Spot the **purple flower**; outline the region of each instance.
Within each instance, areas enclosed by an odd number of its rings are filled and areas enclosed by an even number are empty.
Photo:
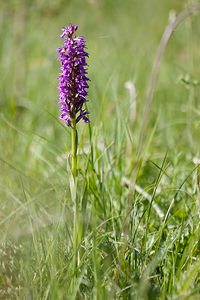
[[[59,83],[59,100],[58,104],[62,104],[60,110],[62,113],[59,118],[65,120],[67,126],[72,126],[72,119],[75,119],[77,124],[82,118],[87,124],[89,121],[86,115],[90,113],[83,109],[83,104],[87,102],[86,98],[87,94],[86,89],[89,87],[87,83],[90,79],[86,77],[87,73],[87,68],[86,57],[88,57],[88,54],[85,50],[86,46],[85,45],[84,36],[77,37],[73,37],[74,33],[77,31],[78,27],[77,25],[71,25],[62,29],[63,33],[59,36],[65,39],[62,48],[57,49],[60,55],[59,59],[57,60],[62,62],[62,66],[60,68],[61,72],[58,77]]]

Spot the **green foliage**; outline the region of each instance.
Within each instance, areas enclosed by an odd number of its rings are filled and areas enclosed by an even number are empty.
[[[142,124],[146,90],[158,44],[168,20],[169,13],[179,12],[193,1],[166,1],[78,0],[68,1],[58,0],[18,1],[1,1],[0,25],[0,70],[1,74],[0,97],[0,154],[0,197],[1,201],[0,218],[0,299],[188,299],[200,299],[200,231],[199,224],[200,202],[199,163],[200,159],[199,140],[200,113],[199,98],[200,91],[199,24],[199,14],[195,14],[184,21],[174,33],[166,50],[159,75],[139,167],[135,192],[131,199],[130,219],[127,233],[124,229],[130,187],[132,183],[140,131]],[[70,162],[71,132],[58,120],[57,93],[57,83],[58,68],[56,48],[60,46],[59,34],[61,26],[66,26],[71,22],[79,25],[80,33],[86,36],[89,55],[89,73],[91,80],[88,105],[91,121],[89,125],[78,124],[79,139],[78,158],[78,241],[77,252],[74,254],[73,227],[74,207],[70,192]],[[128,81],[135,85],[137,94],[134,100],[125,86]],[[130,116],[134,106],[136,100],[136,115],[134,121]],[[74,267],[74,255],[78,256],[78,268]]]

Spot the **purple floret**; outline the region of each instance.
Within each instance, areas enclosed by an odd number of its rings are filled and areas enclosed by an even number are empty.
[[[60,110],[62,113],[59,118],[64,120],[68,126],[72,126],[72,119],[76,119],[77,124],[82,118],[87,124],[89,121],[87,117],[89,113],[83,109],[83,104],[87,102],[86,97],[88,93],[84,90],[89,87],[87,83],[90,79],[86,76],[87,72],[87,68],[86,57],[88,57],[88,53],[86,52],[85,39],[83,36],[77,37],[73,37],[74,33],[77,31],[78,27],[77,25],[72,25],[62,28],[63,33],[59,36],[65,39],[64,43],[62,47],[57,49],[60,55],[59,59],[57,60],[62,62],[62,66],[60,68],[61,72],[58,77],[59,83],[59,100],[58,104],[62,104]]]

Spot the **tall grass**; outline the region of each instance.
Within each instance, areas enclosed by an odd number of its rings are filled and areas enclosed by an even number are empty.
[[[145,96],[157,47],[170,15],[196,3],[195,1],[149,1],[68,1],[22,1],[1,2],[0,27],[1,112],[0,119],[1,132],[0,137],[0,197],[1,201],[0,218],[0,298],[7,299],[198,299],[200,295],[199,274],[199,212],[200,208],[199,181],[199,66],[199,13],[189,17],[177,28],[165,50],[142,146],[137,157],[137,153],[144,116]],[[56,49],[59,45],[59,32],[61,27],[71,23],[78,24],[81,32],[86,38],[90,55],[89,68],[91,83],[88,106],[91,122],[87,125],[78,124],[79,138],[78,158],[77,211],[78,221],[77,246],[74,250],[74,206],[71,195],[70,157],[67,153],[71,145],[70,132],[58,119],[56,87],[57,83],[58,67]],[[129,92],[124,85],[130,80],[136,89],[136,120],[130,118],[131,102]],[[137,160],[138,165],[137,176],[132,179]],[[77,267],[73,262],[77,254]],[[130,190],[134,183],[134,195]]]

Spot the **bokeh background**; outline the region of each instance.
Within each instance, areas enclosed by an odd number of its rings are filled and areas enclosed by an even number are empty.
[[[156,52],[163,32],[170,19],[182,10],[199,2],[195,0],[139,0],[23,0],[0,0],[0,197],[1,205],[0,210],[1,242],[25,239],[32,229],[47,225],[55,214],[55,208],[66,196],[70,199],[69,189],[66,191],[67,174],[65,156],[67,151],[65,146],[70,147],[70,129],[66,128],[58,118],[59,114],[57,80],[60,65],[57,61],[58,55],[57,48],[61,46],[63,40],[59,37],[62,26],[67,26],[71,23],[79,26],[78,34],[85,36],[89,54],[89,66],[88,73],[91,80],[88,92],[88,105],[91,123],[98,143],[104,140],[107,145],[111,145],[119,122],[122,129],[130,115],[130,91],[126,88],[129,81],[136,88],[136,119],[129,125],[134,147],[137,147],[139,134],[143,121],[143,112],[146,93]],[[149,159],[156,161],[162,160],[167,150],[169,157],[173,163],[172,183],[176,177],[180,183],[198,161],[200,153],[199,145],[200,109],[199,93],[200,73],[200,29],[199,14],[195,14],[182,23],[175,31],[165,51],[154,96],[150,119],[146,134],[148,150],[144,153],[145,161]],[[145,164],[142,184],[151,183],[155,180],[154,171]],[[85,146],[89,145],[87,127],[83,124],[78,124],[79,132]],[[124,168],[128,174],[132,158],[128,150],[127,163]],[[30,224],[27,210],[32,210]],[[127,144],[128,138],[120,142]],[[9,245],[7,254],[13,248]],[[123,134],[127,135],[126,126]],[[34,202],[34,206],[26,204]],[[5,254],[5,260],[10,258]]]
[[[1,152],[4,158],[16,163],[20,161],[26,169],[37,158],[30,151],[33,142],[32,137],[28,141],[7,123],[10,122],[29,135],[34,134],[43,136],[56,146],[63,150],[63,138],[67,142],[62,130],[51,115],[58,117],[57,95],[58,55],[55,49],[63,43],[59,36],[61,27],[66,26],[71,22],[79,25],[79,34],[85,35],[90,56],[89,62],[89,74],[91,81],[88,100],[91,121],[93,126],[103,123],[106,134],[112,134],[116,112],[116,102],[121,111],[119,116],[122,120],[126,118],[129,107],[129,92],[125,87],[126,81],[133,81],[137,94],[137,119],[133,129],[137,132],[137,125],[141,123],[147,84],[150,77],[154,58],[161,36],[170,17],[197,1],[164,1],[96,0],[50,1],[44,0],[24,1],[16,0],[14,1],[1,1],[0,23],[1,55],[0,68],[1,76],[0,97],[1,113]],[[161,68],[152,110],[152,121],[159,114],[159,128],[162,136],[158,141],[174,146],[177,141],[168,132],[167,126],[173,122],[178,123],[179,136],[183,142],[187,134],[186,125],[191,127],[192,110],[187,105],[198,105],[196,96],[189,102],[190,91],[179,84],[179,76],[192,76],[191,80],[198,79],[200,62],[199,57],[199,16],[197,15],[181,24],[174,34],[167,48]],[[195,142],[192,138],[194,132],[189,131],[191,146],[196,147]],[[198,87],[194,92],[198,96]],[[22,153],[26,159],[21,159]]]

